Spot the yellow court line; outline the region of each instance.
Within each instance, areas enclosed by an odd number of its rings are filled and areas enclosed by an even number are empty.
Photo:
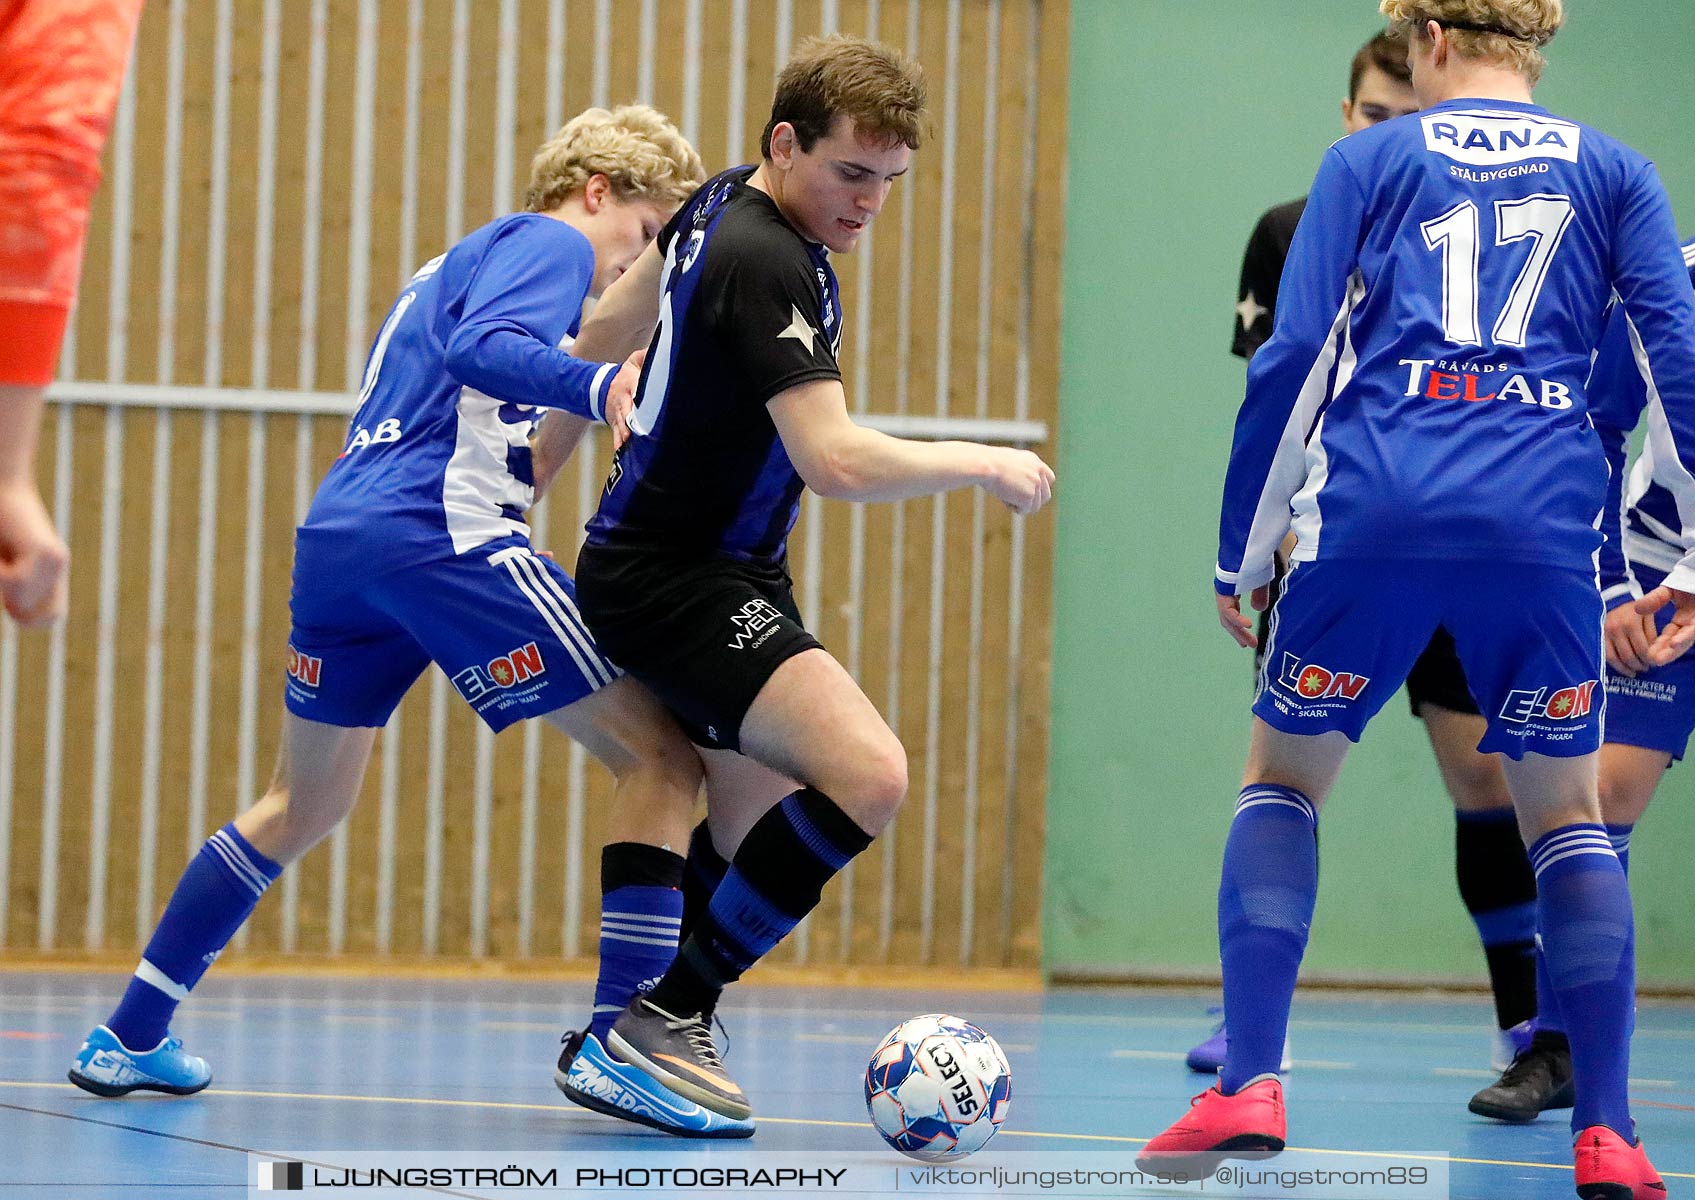
[[[496,1110],[574,1113],[560,1105],[412,1097],[397,1097],[227,1089],[219,1088],[217,1095],[253,1098],[479,1108]],[[1439,1162],[1549,1170],[1571,1170],[1564,1164],[1433,1155],[1388,1151],[1367,1151],[1291,1146],[1286,1149],[1299,1153],[1340,1157]],[[1002,1129],[996,1136],[1141,1145],[1151,1139],[1116,1135],[1084,1134]],[[820,1127],[871,1129],[870,1123],[818,1119],[759,1116],[755,1119],[760,1123]],[[70,1083],[0,1080],[0,1088],[77,1091]],[[1662,1177],[1695,1180],[1695,1173],[1660,1171]]]

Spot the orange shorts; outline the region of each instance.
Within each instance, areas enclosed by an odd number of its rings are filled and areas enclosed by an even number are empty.
[[[100,179],[100,154],[118,97],[141,8],[141,0],[0,0],[0,384],[43,385],[52,378],[80,270],[91,199]]]

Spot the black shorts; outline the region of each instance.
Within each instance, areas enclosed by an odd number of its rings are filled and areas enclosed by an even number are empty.
[[[577,563],[577,604],[601,652],[651,690],[668,707],[692,740],[707,748],[738,750],[741,723],[759,692],[784,660],[821,644],[804,628],[792,595],[792,583],[782,567],[766,567],[718,557],[689,557],[662,550],[584,545]]]
[[[1417,659],[1406,680],[1406,688],[1412,713],[1415,718],[1422,718],[1421,706],[1428,703],[1457,713],[1480,715],[1480,710],[1472,696],[1452,637],[1445,628],[1438,627],[1426,648]]]

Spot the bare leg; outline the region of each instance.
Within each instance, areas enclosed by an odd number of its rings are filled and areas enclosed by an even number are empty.
[[[578,742],[610,770],[616,778],[614,807],[608,827],[608,840],[670,847],[679,853],[687,846],[692,811],[698,795],[703,772],[698,754],[655,697],[633,679],[625,677],[568,706],[547,715],[545,719]]]
[[[1344,733],[1333,731],[1318,735],[1295,735],[1281,732],[1255,716],[1253,723],[1249,753],[1243,777],[1244,785],[1259,783],[1286,786],[1300,791],[1310,799],[1315,807],[1321,807],[1335,783],[1351,745]]]
[[[285,712],[277,768],[266,793],[235,820],[236,829],[261,853],[283,867],[294,861],[332,831],[350,813],[356,803],[378,731],[372,728],[345,728],[317,722]]]
[[[768,811],[785,797],[799,790],[801,785],[795,780],[737,752],[703,749],[700,753],[705,766],[707,797],[707,819],[714,849],[726,859],[732,857],[750,828]]]
[[[904,799],[908,783],[906,753],[897,738],[843,667],[824,650],[813,648],[785,661],[763,687],[743,722],[740,739],[745,755],[826,795],[870,835],[875,836],[893,816]]]
[[[1641,819],[1659,783],[1671,764],[1671,755],[1665,751],[1615,743],[1605,743],[1600,751],[1599,784],[1600,805],[1604,821],[1610,825],[1633,825]]]
[[[1481,715],[1455,712],[1437,705],[1425,703],[1420,713],[1446,789],[1458,812],[1508,811],[1514,807],[1498,755],[1480,753],[1476,748],[1487,729],[1487,721]]]

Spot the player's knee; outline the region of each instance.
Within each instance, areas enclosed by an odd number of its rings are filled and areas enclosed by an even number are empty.
[[[908,764],[904,748],[891,732],[880,738],[859,757],[854,781],[853,814],[868,832],[876,833],[895,816],[905,799],[909,784]]]
[[[1599,780],[1599,797],[1602,820],[1608,824],[1633,826],[1647,809],[1655,788],[1638,779],[1627,776],[1617,776],[1603,770]]]
[[[285,783],[275,782],[251,811],[258,824],[256,831],[259,839],[274,844],[278,856],[285,860],[297,857],[333,831],[351,811],[356,797],[325,794],[314,796],[309,792],[302,796]]]

